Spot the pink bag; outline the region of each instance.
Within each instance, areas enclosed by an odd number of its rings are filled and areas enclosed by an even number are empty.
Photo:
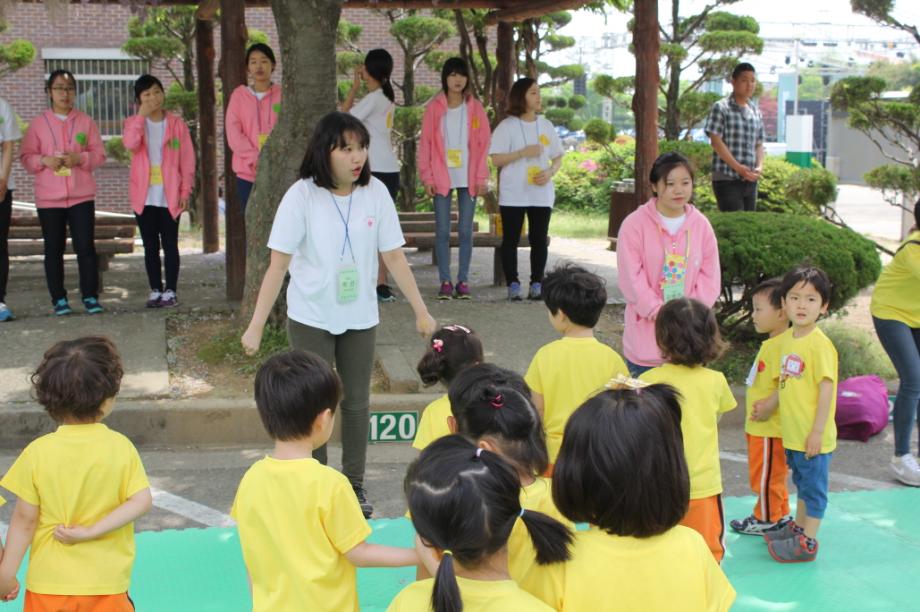
[[[884,429],[889,420],[889,407],[887,387],[882,379],[874,374],[849,378],[839,383],[838,388],[835,420],[838,432],[838,438],[866,441],[872,436]]]

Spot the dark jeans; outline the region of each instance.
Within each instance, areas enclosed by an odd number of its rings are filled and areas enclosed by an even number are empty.
[[[288,319],[288,338],[290,347],[315,353],[334,366],[342,382],[343,394],[340,406],[342,441],[342,472],[353,485],[363,486],[365,471],[369,424],[369,400],[371,376],[374,364],[376,327],[364,330],[350,330],[338,335]],[[313,451],[313,457],[323,464],[327,464],[327,449],[325,445]]]
[[[12,208],[12,191],[8,190],[6,195],[0,204],[0,302],[4,302],[5,298],[9,272],[9,263],[8,240]]]
[[[160,251],[161,245],[164,254],[165,264],[166,290],[176,291],[180,265],[180,259],[178,245],[179,220],[172,217],[167,207],[145,206],[141,215],[135,215],[144,246],[145,264],[150,288],[155,291],[163,291]]]
[[[648,366],[637,364],[632,362],[627,359],[625,361],[631,377],[638,378],[642,374],[647,371],[651,370],[655,366]]]
[[[753,182],[741,180],[721,180],[712,182],[714,194],[720,211],[725,212],[748,211],[752,212],[756,210],[757,188],[757,182]]]
[[[528,239],[530,243],[531,283],[542,281],[548,254],[548,229],[552,211],[552,207],[522,207],[500,206],[500,211],[503,233],[503,238],[501,248],[501,257],[506,283],[519,282],[517,259],[517,251],[525,215],[528,221]]]
[[[237,198],[239,202],[241,211],[243,214],[244,218],[249,197],[254,183],[237,177],[236,182]]]
[[[920,423],[920,328],[913,328],[900,321],[874,318],[873,322],[881,343],[891,360],[899,376],[900,382],[894,406],[895,457],[910,453],[910,438],[916,417]]]
[[[44,265],[47,284],[53,303],[68,296],[64,286],[64,264],[63,260],[66,244],[66,233],[68,226],[74,251],[77,257],[80,289],[83,298],[98,297],[98,265],[94,242],[94,233],[95,211],[93,200],[77,204],[68,208],[39,208],[38,213],[44,240]]]
[[[386,173],[382,172],[371,172],[372,176],[384,183],[392,199],[396,201],[400,187],[400,172],[390,172]]]

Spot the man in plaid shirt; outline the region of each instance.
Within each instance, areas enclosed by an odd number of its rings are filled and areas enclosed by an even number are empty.
[[[712,178],[714,194],[720,211],[754,211],[756,206],[757,182],[762,172],[764,153],[764,128],[760,110],[750,102],[756,87],[755,67],[748,63],[739,63],[732,72],[732,94],[714,104],[707,119],[704,129],[709,136],[713,150]]]

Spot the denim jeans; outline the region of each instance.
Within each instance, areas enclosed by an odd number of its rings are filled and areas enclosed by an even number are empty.
[[[458,229],[459,247],[459,268],[457,282],[467,282],[468,278],[472,251],[472,229],[475,207],[475,199],[471,197],[467,187],[452,189],[445,197],[437,193],[434,198],[434,203],[436,223],[436,252],[440,282],[450,282],[451,278],[450,269],[451,198],[453,190],[457,192],[459,215]]]
[[[920,418],[920,328],[912,328],[901,321],[873,318],[874,326],[883,347],[888,354],[899,376],[900,383],[894,406],[895,457],[910,453],[910,438],[916,416]]]

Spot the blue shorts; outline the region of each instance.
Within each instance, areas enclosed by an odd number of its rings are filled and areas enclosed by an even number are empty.
[[[786,449],[785,453],[787,463],[792,473],[793,482],[797,489],[798,498],[804,502],[808,518],[823,519],[827,504],[829,469],[832,453],[819,454],[808,460],[804,452]]]

